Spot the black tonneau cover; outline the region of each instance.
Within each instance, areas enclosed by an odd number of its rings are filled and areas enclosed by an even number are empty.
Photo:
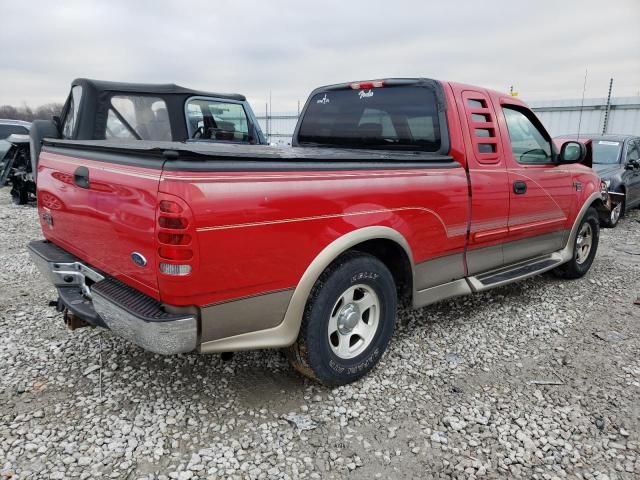
[[[425,152],[352,149],[324,147],[293,147],[281,148],[264,145],[254,145],[193,142],[164,142],[139,140],[130,142],[121,142],[90,140],[72,140],[44,139],[45,150],[52,151],[60,149],[70,149],[78,151],[77,156],[91,158],[90,152],[112,153],[117,155],[134,156],[158,156],[184,164],[188,162],[196,163],[211,160],[236,162],[240,161],[255,162],[277,161],[282,162],[308,162],[313,161],[336,162],[389,162],[450,163],[454,161],[451,156]]]

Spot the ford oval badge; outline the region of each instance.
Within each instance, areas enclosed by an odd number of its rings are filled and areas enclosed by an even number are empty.
[[[132,254],[131,252],[131,257],[134,263],[139,266],[142,267],[146,266],[147,262],[146,258],[141,254],[137,252],[133,252]]]

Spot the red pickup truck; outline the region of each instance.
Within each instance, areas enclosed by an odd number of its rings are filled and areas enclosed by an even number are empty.
[[[34,262],[59,290],[58,305],[70,327],[93,325],[104,327],[152,352],[167,354],[194,351],[205,353],[286,347],[293,366],[304,374],[328,385],[346,384],[361,377],[378,363],[392,336],[399,301],[417,308],[450,297],[482,291],[551,270],[566,278],[578,278],[588,271],[598,248],[599,216],[606,216],[599,177],[580,163],[585,153],[581,143],[565,142],[559,152],[536,116],[518,99],[483,88],[427,79],[390,79],[326,86],[313,91],[303,109],[290,150],[261,146],[139,141],[131,142],[45,140],[38,162],[38,205],[44,240],[28,245]]]

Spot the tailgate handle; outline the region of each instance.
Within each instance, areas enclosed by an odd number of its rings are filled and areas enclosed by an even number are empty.
[[[90,187],[89,176],[89,172],[88,168],[84,166],[80,166],[75,170],[74,175],[74,182],[78,187],[87,189]]]

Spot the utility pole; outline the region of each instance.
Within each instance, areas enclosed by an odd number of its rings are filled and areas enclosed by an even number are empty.
[[[265,102],[265,128],[267,137],[267,141],[270,142],[269,131],[269,115],[268,104],[269,103]]]
[[[583,88],[582,98],[580,108],[579,118],[578,125],[578,129],[577,133],[576,140],[579,140],[580,136],[581,123],[584,106],[584,102],[586,90],[587,77],[588,73],[588,69],[585,69],[585,74]]]
[[[607,101],[605,111],[603,126],[602,135],[606,134],[609,119],[611,103],[611,96],[612,92],[613,78],[610,79]]]
[[[272,115],[272,92],[270,89],[269,96],[269,116],[270,120],[269,125],[270,126],[269,133],[269,141],[271,144],[271,138],[272,120],[273,120]]]

